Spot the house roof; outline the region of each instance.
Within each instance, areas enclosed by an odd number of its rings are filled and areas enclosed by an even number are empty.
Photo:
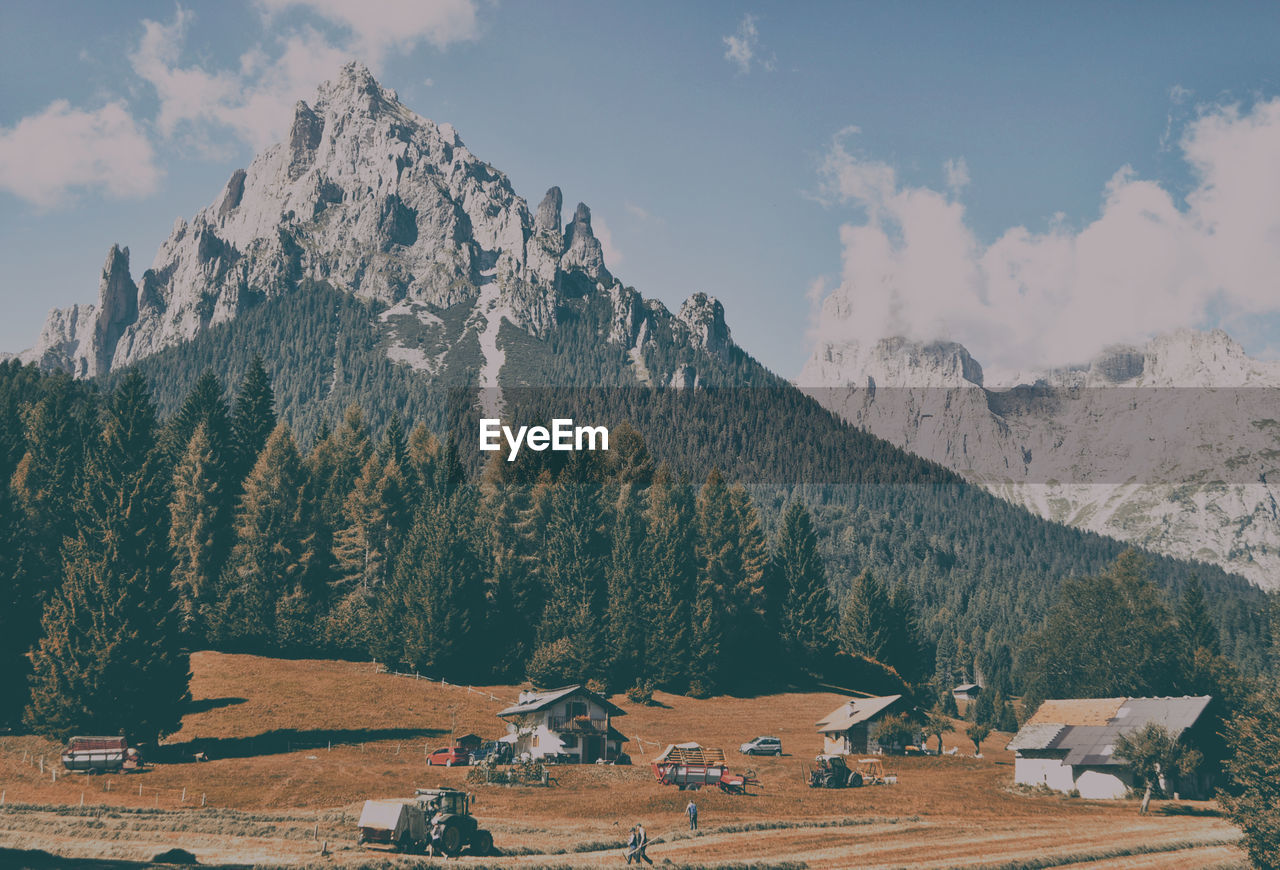
[[[544,692],[523,692],[518,703],[498,712],[498,717],[505,717],[532,713],[544,709],[561,700],[577,694],[585,695],[608,711],[613,716],[627,715],[625,711],[610,702],[603,696],[580,685],[574,685]]]
[[[817,730],[822,733],[832,733],[846,731],[854,725],[870,720],[902,698],[901,694],[897,695],[861,698],[853,698],[817,723]]]
[[[1008,747],[1014,750],[1063,750],[1062,763],[1069,765],[1098,766],[1116,765],[1124,763],[1115,753],[1115,746],[1120,736],[1138,731],[1150,724],[1162,725],[1175,739],[1197,721],[1211,700],[1210,695],[1173,698],[1137,698],[1045,701],[1037,712],[1019,731]],[[1076,719],[1076,721],[1041,722],[1042,714]],[[1110,708],[1113,714],[1100,722],[1100,716]]]
[[[1026,724],[1039,724],[1054,723],[1060,725],[1105,725],[1113,718],[1127,698],[1105,698],[1103,699],[1075,699],[1045,700]]]
[[[970,683],[954,686],[953,692],[969,692],[976,689],[981,690],[980,684]]]
[[[1052,742],[1066,726],[1054,723],[1034,723],[1028,722],[1017,733],[1007,748],[1011,750],[1041,750],[1049,748]]]

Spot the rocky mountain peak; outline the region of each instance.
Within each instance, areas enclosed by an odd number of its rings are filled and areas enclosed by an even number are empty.
[[[583,203],[579,202],[575,210],[573,219],[564,230],[565,252],[561,261],[561,267],[566,271],[577,269],[594,279],[599,280],[608,274],[604,262],[602,247],[592,230],[590,209]]]
[[[534,232],[540,234],[549,234],[558,237],[562,236],[562,216],[563,198],[561,190],[558,186],[553,186],[547,191],[537,209],[534,221]]]
[[[732,342],[729,328],[725,320],[723,304],[717,299],[702,292],[691,295],[682,305],[677,318],[689,329],[695,345],[710,352],[719,354],[725,352]]]

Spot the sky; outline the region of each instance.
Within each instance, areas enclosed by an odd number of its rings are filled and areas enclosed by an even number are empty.
[[[1013,369],[1080,362],[1104,346],[1182,327],[1224,327],[1256,357],[1280,358],[1280,3],[939,3],[607,2],[484,0],[251,0],[242,3],[9,1],[0,14],[0,351],[32,346],[50,307],[94,301],[102,263],[113,242],[130,247],[137,279],[178,217],[188,218],[218,195],[231,172],[287,130],[294,104],[351,58],[361,60],[415,112],[455,127],[471,152],[507,173],[519,193],[535,204],[552,184],[563,188],[567,206],[587,202],[613,274],[672,308],[698,290],[721,298],[736,341],[781,375],[795,377],[817,344],[900,335],[960,340],[989,369]]]

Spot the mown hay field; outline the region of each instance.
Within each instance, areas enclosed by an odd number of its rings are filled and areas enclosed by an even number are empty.
[[[0,848],[46,852],[74,860],[142,862],[169,848],[187,849],[203,863],[357,866],[417,862],[356,848],[354,821],[365,798],[411,795],[415,787],[450,785],[469,788],[476,796],[475,812],[503,852],[501,858],[451,860],[450,865],[578,867],[622,862],[621,842],[632,823],[644,822],[655,841],[649,855],[682,866],[937,867],[1244,867],[1236,829],[1220,818],[1213,804],[1155,805],[1155,813],[1139,817],[1136,801],[1098,802],[1015,791],[1007,734],[992,734],[976,759],[959,723],[943,744],[961,748],[958,756],[886,759],[899,784],[837,791],[809,790],[805,772],[822,745],[813,724],[841,703],[840,693],[816,691],[698,700],[658,693],[655,706],[638,706],[621,695],[612,699],[628,713],[614,724],[629,737],[634,766],[565,766],[552,769],[556,784],[544,789],[465,784],[467,768],[426,767],[424,752],[449,744],[450,733],[498,737],[505,729],[494,713],[515,699],[519,686],[453,686],[379,672],[372,663],[281,659],[202,652],[192,658],[192,711],[145,771],[127,775],[55,774],[58,745],[33,737],[0,737]],[[754,769],[762,784],[745,797],[704,790],[693,795],[656,783],[646,760],[668,743],[688,740],[725,749],[735,769]],[[760,734],[780,736],[787,754],[780,758],[742,758],[737,744]],[[700,808],[701,832],[690,837],[683,809],[692,795]],[[37,859],[0,852],[0,864]]]

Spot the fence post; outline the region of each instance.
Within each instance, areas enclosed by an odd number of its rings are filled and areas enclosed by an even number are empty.
[[[140,797],[143,796],[143,788],[142,784],[139,784],[139,786],[138,793]]]
[[[41,755],[38,760],[39,773],[42,774],[45,772],[44,765],[44,757],[45,756]]]
[[[82,793],[80,799],[80,806],[83,807],[85,803],[85,794],[82,790]]]
[[[0,806],[4,805],[7,792],[6,790],[0,790]]]
[[[318,839],[318,824],[317,822],[313,828],[313,840]]]
[[[105,784],[105,788],[104,791],[109,792],[110,792],[111,788],[111,781],[108,779]]]
[[[186,787],[183,787],[182,792],[181,801],[179,802],[184,803],[185,803],[186,795]]]
[[[201,802],[201,806],[204,807],[206,804],[206,794],[202,792]]]

